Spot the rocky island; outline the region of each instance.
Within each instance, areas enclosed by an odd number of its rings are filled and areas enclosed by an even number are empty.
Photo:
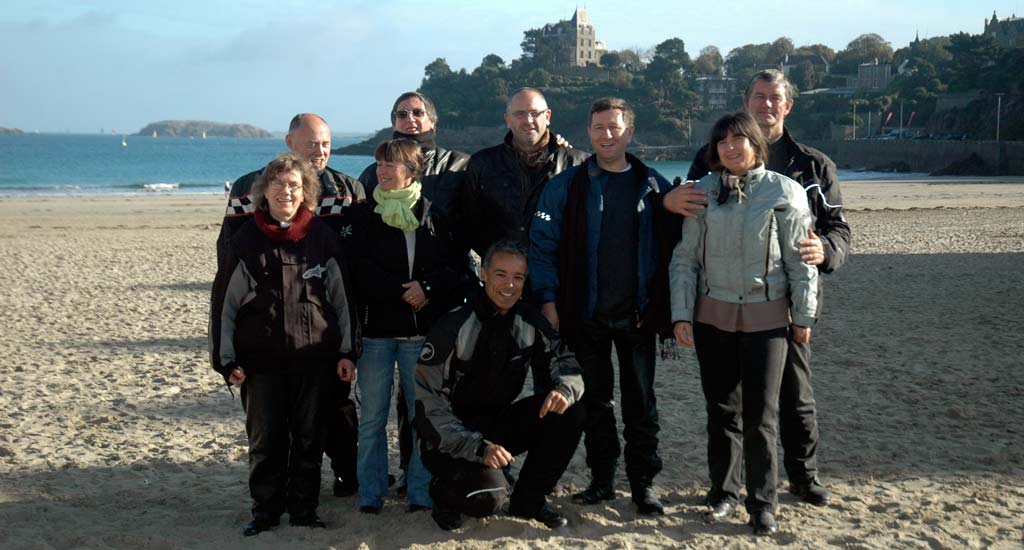
[[[16,128],[12,128],[0,127],[0,135],[22,135],[25,133],[21,130]]]
[[[168,120],[148,124],[135,135],[146,136],[156,135],[161,136],[196,137],[214,137],[257,138],[270,138],[274,136],[268,131],[249,124],[226,123],[206,121],[182,120]]]

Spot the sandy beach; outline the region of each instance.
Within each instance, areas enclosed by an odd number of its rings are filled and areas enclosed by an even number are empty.
[[[117,197],[0,198],[0,261],[5,273],[0,313],[0,549],[274,548],[345,549],[701,548],[1016,549],[1024,547],[1024,345],[1020,335],[1024,298],[1024,178],[978,179],[935,178],[908,182],[843,182],[844,203],[854,234],[853,257],[841,271],[826,278],[825,313],[813,335],[815,386],[821,432],[821,477],[833,493],[833,504],[823,509],[803,504],[780,488],[780,534],[770,541],[752,537],[745,512],[726,524],[706,526],[700,516],[706,483],[704,405],[694,353],[684,349],[681,361],[660,361],[657,380],[664,470],[656,481],[668,513],[662,518],[637,518],[621,467],[616,501],[589,508],[572,503],[569,496],[589,481],[581,447],[551,500],[570,520],[569,527],[552,532],[537,523],[504,516],[472,521],[452,534],[437,529],[428,513],[406,514],[403,500],[391,498],[380,516],[360,515],[356,498],[334,498],[325,463],[320,513],[330,527],[321,531],[283,526],[247,540],[240,533],[250,514],[243,410],[209,367],[206,349],[207,310],[224,199],[220,196],[172,195]]]

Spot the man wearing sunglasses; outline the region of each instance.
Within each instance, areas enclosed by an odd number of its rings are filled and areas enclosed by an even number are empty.
[[[327,166],[331,151],[331,131],[325,120],[314,113],[299,113],[291,120],[285,140],[287,148],[311,162],[319,178],[321,187],[316,213],[333,230],[340,233],[345,230],[348,208],[352,203],[363,201],[367,197],[361,182]],[[349,399],[350,383],[338,380],[333,402],[328,413],[328,430],[325,442],[325,452],[330,457],[334,478],[333,492],[337,496],[350,496],[358,490],[356,471],[358,421],[354,403]],[[254,215],[255,207],[250,198],[250,189],[262,172],[260,168],[241,177],[230,187],[228,204],[217,244],[218,269],[225,257],[231,237]]]
[[[501,144],[474,153],[470,159],[462,185],[456,192],[454,208],[456,235],[462,245],[482,254],[496,241],[512,240],[528,246],[529,227],[535,211],[537,202],[547,182],[567,168],[581,164],[588,157],[584,152],[573,149],[566,141],[549,129],[552,113],[542,93],[535,88],[521,88],[510,95],[504,119],[509,130]]]
[[[469,156],[465,153],[446,149],[436,145],[436,127],[438,118],[435,106],[429,98],[417,92],[405,92],[396,99],[391,112],[391,119],[394,139],[410,139],[420,144],[424,160],[423,172],[419,179],[422,185],[422,195],[431,201],[434,211],[448,212],[453,190],[462,179]],[[377,185],[376,162],[365,169],[359,177],[365,189],[367,196],[372,196],[373,190]]]

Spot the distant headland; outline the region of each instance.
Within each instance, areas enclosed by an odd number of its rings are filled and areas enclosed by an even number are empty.
[[[268,131],[249,124],[240,124],[205,121],[183,120],[168,120],[148,124],[135,135],[144,136],[150,136],[155,134],[159,136],[197,137],[224,137],[247,138],[270,138],[274,136]]]
[[[0,127],[0,135],[22,135],[25,133],[21,130],[16,128],[12,128]]]

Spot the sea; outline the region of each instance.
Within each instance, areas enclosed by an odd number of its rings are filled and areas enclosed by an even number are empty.
[[[26,134],[22,135],[0,135],[0,196],[192,194],[223,194],[225,183],[263,166],[286,148],[283,138],[261,139],[163,137],[86,134]],[[356,177],[374,160],[370,156],[333,154],[329,162],[330,167]],[[840,180],[893,179],[917,179],[925,174],[848,171],[840,170]],[[663,161],[649,163],[670,180],[678,176],[685,179],[690,161]],[[338,147],[361,141],[366,138],[347,137],[333,139],[333,146]]]

